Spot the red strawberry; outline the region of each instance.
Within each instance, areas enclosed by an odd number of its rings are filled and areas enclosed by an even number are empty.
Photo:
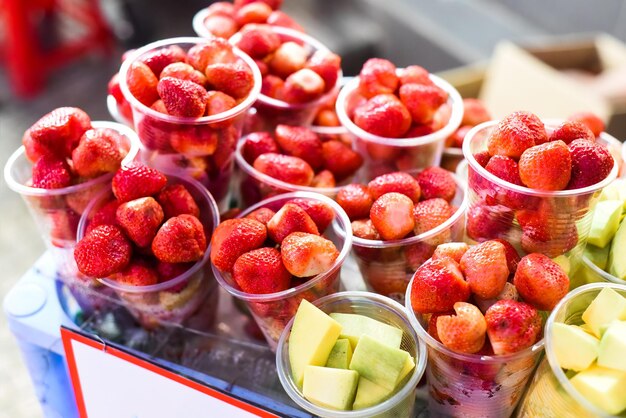
[[[510,242],[503,239],[494,239],[492,240],[502,244],[505,248],[505,252],[507,263],[507,267],[510,274],[514,274],[521,259],[520,255]]]
[[[60,160],[53,156],[44,155],[33,165],[32,172],[32,187],[46,189],[58,189],[68,187],[71,185],[71,178],[70,168],[64,160]]]
[[[199,117],[204,115],[206,107],[207,93],[203,87],[191,81],[183,80],[170,77],[164,77],[158,83],[157,90],[167,110],[168,114],[175,116],[188,117]]]
[[[247,4],[253,3],[260,2],[264,3],[268,5],[274,10],[276,10],[280,8],[282,4],[282,0],[235,0],[234,3],[234,9],[236,10],[246,5]]]
[[[308,128],[299,126],[291,126],[279,124],[275,130],[275,139],[281,149],[286,153],[292,156],[300,158],[307,162],[315,171],[324,165],[324,157],[322,149],[322,143],[316,134]]]
[[[472,239],[478,241],[493,239],[506,235],[513,225],[514,211],[507,207],[502,205],[488,205],[479,203],[469,209],[467,214],[466,229],[467,235]]]
[[[419,235],[429,231],[444,223],[446,221],[453,215],[454,211],[445,199],[438,198],[433,198],[416,203],[413,211],[414,223],[415,221],[414,231],[415,235]],[[438,236],[429,239],[431,244],[436,245],[441,244],[437,242],[445,239],[447,234],[443,232]]]
[[[202,43],[192,46],[187,53],[186,61],[197,70],[204,73],[209,64],[220,63],[229,63],[235,61],[237,58],[233,52],[232,47],[225,39],[217,38],[212,38],[206,43]]]
[[[243,292],[255,294],[265,294],[279,292],[290,288],[291,275],[284,265],[280,253],[277,249],[265,247],[250,251],[240,256],[236,261],[233,267],[233,278]]]
[[[322,233],[327,229],[335,217],[335,212],[329,205],[323,202],[315,200],[299,198],[296,198],[288,202],[298,206],[305,210],[305,211],[315,223],[319,232]]]
[[[71,209],[66,209],[64,210],[57,210],[49,212],[50,237],[53,245],[60,248],[67,248],[75,243],[78,224],[81,216]]]
[[[315,100],[321,96],[325,90],[324,80],[315,72],[307,68],[303,68],[291,74],[286,78],[283,91],[284,99],[286,102],[295,104],[306,103]]]
[[[418,182],[414,177],[407,173],[403,172],[394,172],[392,173],[384,174],[375,178],[368,183],[369,192],[374,200],[387,193],[393,192],[400,193],[410,198],[415,204],[420,200],[421,192],[420,184]]]
[[[233,63],[216,63],[210,64],[206,67],[205,72],[208,84],[215,89],[223,92],[236,99],[240,99],[246,97],[252,88],[254,83],[252,71],[246,65],[241,62]]]
[[[275,76],[271,74],[266,74],[262,79],[261,94],[277,99],[282,100],[283,96],[284,86],[284,81],[279,77]]]
[[[553,309],[556,305],[568,292],[570,282],[568,277],[559,265],[543,254],[528,254],[520,260],[514,279],[514,284],[522,298],[538,310],[549,311]]]
[[[146,247],[151,244],[164,218],[163,210],[154,198],[150,197],[146,197],[137,199],[121,204],[116,211],[116,224],[121,226],[131,240],[140,247]]]
[[[81,109],[70,107],[63,107],[56,109],[42,117],[27,130],[23,137],[23,142],[26,149],[26,154],[30,161],[35,162],[41,157],[45,155],[49,156],[55,156],[59,159],[63,158],[70,157],[73,149],[77,146],[80,138],[84,132],[91,128],[91,122],[89,116]]]
[[[155,101],[159,99],[159,94],[157,90],[158,78],[150,68],[145,64],[139,61],[135,61],[130,64],[127,76],[127,83],[130,93],[140,102],[146,106],[152,105]]]
[[[225,112],[237,106],[237,102],[232,97],[224,93],[217,91],[208,91],[206,97],[206,107],[205,116],[212,116],[220,114]],[[214,123],[213,126],[218,128],[232,124],[232,121],[228,120],[223,121]]]
[[[456,302],[453,307],[457,315],[445,315],[439,316],[436,320],[436,324],[437,334],[444,345],[451,350],[460,353],[472,354],[478,352],[483,346],[485,341],[487,326],[484,316],[477,307],[469,303],[463,302]]]
[[[465,125],[473,127],[487,121],[491,120],[491,117],[483,102],[481,100],[472,98],[464,98],[463,101],[464,112],[462,121],[460,125]]]
[[[497,177],[507,182],[517,185],[522,186],[524,185],[520,177],[519,168],[517,162],[510,157],[498,155],[492,156],[484,169],[493,174]]]
[[[126,267],[130,261],[132,250],[132,246],[130,242],[123,233],[120,228],[112,225],[101,225],[90,231],[82,240],[78,242],[74,250],[74,257],[79,271],[87,276],[100,278],[109,276],[120,271]]]
[[[528,112],[514,112],[501,120],[492,132],[488,140],[488,150],[490,155],[501,155],[510,157],[516,159],[520,157],[525,150],[536,145],[542,144],[548,141],[548,137],[543,124],[537,116]]]
[[[267,230],[264,224],[253,219],[241,218],[226,220],[218,225],[213,234],[211,241],[211,253],[210,257],[213,264],[222,272],[226,272],[231,270],[237,258],[243,254],[254,249],[261,247],[267,238]]]
[[[324,167],[331,172],[337,181],[341,181],[355,174],[355,172],[363,165],[363,159],[361,155],[342,142],[337,140],[330,140],[322,143],[322,148],[324,163]]]
[[[319,235],[319,231],[314,221],[305,210],[296,204],[292,203],[287,203],[267,222],[267,230],[269,238],[275,242],[280,244],[286,236],[294,232],[304,232]]]
[[[172,45],[167,47],[162,48],[149,52],[139,59],[140,61],[148,67],[156,77],[162,76],[162,72],[168,65],[180,62],[184,62],[186,58],[186,53],[178,46]]]
[[[466,253],[469,248],[468,244],[461,242],[451,242],[438,245],[434,252],[432,256],[433,259],[437,259],[445,257],[448,257],[460,264],[462,256]]]
[[[113,192],[117,199],[122,203],[142,197],[150,196],[159,192],[166,185],[167,181],[166,177],[161,173],[155,169],[149,167],[137,162],[131,162],[129,165],[123,166],[117,171],[112,180],[112,186]]]
[[[338,192],[336,199],[338,204],[342,207],[350,219],[353,220],[369,217],[370,210],[374,200],[369,191],[368,187],[360,184],[349,184]]]
[[[338,55],[331,52],[330,51],[318,50],[311,56],[306,64],[306,67],[312,70],[324,79],[325,91],[329,91],[336,85],[340,69],[341,71],[341,59]]]
[[[213,35],[220,38],[228,39],[234,35],[237,31],[239,27],[233,18],[225,15],[219,14],[209,15],[203,22],[205,28]]]
[[[302,32],[305,30],[293,19],[285,13],[279,10],[274,10],[267,19],[267,24],[274,26],[285,27],[293,29]]]
[[[170,64],[164,68],[160,75],[160,78],[170,77],[193,82],[201,86],[206,86],[206,77],[203,72],[197,70],[192,66],[186,63],[182,62],[177,62]]]
[[[310,165],[300,158],[296,157],[273,153],[265,153],[257,158],[254,162],[253,167],[260,172],[281,181],[292,184],[307,186],[311,183],[314,173]]]
[[[87,229],[87,233],[91,230],[98,226],[107,224],[112,225],[116,225],[116,213],[119,206],[119,202],[115,199],[109,201],[103,205],[95,212],[88,225]]]
[[[551,233],[555,237],[550,240],[542,240],[532,229],[528,230],[524,230],[521,239],[521,246],[524,251],[528,253],[541,253],[553,258],[563,254],[575,247],[578,243],[578,234],[575,225],[570,224],[570,228],[566,230],[562,226],[559,228],[560,232],[559,234]]]
[[[578,112],[568,117],[568,120],[575,121],[582,123],[590,129],[595,137],[597,137],[605,130],[605,125],[603,121],[596,115],[590,112]]]
[[[220,1],[211,4],[207,9],[208,15],[221,15],[230,17],[234,17],[235,9],[233,3],[224,1]]]
[[[520,158],[519,165],[519,172],[522,182],[528,187],[535,189],[552,191],[565,189],[570,179],[572,168],[572,158],[569,150],[567,146],[563,141],[557,140],[526,149]]]
[[[483,151],[473,155],[478,164],[482,166],[482,167],[486,167],[487,164],[491,157],[491,156],[488,151]]]
[[[372,58],[365,62],[359,74],[359,93],[367,98],[371,98],[380,94],[393,94],[396,90],[399,84],[399,80],[396,74],[396,68],[394,64],[387,60],[378,58]]]
[[[388,240],[400,239],[412,232],[415,225],[413,214],[414,205],[412,200],[403,194],[393,192],[382,195],[374,202],[370,211],[370,218],[383,239]]]
[[[408,267],[408,271],[413,272],[417,270],[421,265],[431,258],[436,247],[436,246],[431,244],[428,239],[424,242],[418,242],[414,244],[408,245],[405,250],[406,263]]]
[[[269,60],[268,64],[269,68],[273,74],[284,79],[288,77],[291,74],[303,68],[307,62],[308,52],[303,46],[295,42],[288,41],[281,44],[274,52]]]
[[[331,127],[342,126],[335,111],[330,109],[322,109],[317,113],[313,123],[313,125],[318,126],[324,126]],[[325,136],[321,138],[324,141],[327,137]]]
[[[334,176],[332,172],[328,170],[322,170],[314,176],[310,185],[311,187],[324,188],[332,188],[336,187],[336,181]]]
[[[360,219],[351,222],[351,226],[353,234],[356,237],[369,240],[379,240],[381,239],[380,235],[374,226],[370,219]]]
[[[156,111],[167,115],[168,113],[163,101],[163,100],[160,99],[156,101],[149,107],[152,109]]]
[[[448,171],[439,167],[433,166],[425,169],[418,173],[416,177],[418,183],[421,189],[421,198],[424,199],[441,198],[449,202],[453,199],[456,194],[456,183],[452,174]]]
[[[418,268],[414,275],[411,291],[411,305],[414,310],[419,313],[442,313],[452,310],[456,302],[463,302],[468,300],[470,296],[470,287],[464,279],[459,266],[456,262],[449,258],[441,258],[436,260],[430,259]]]
[[[181,126],[169,135],[171,146],[174,150],[186,156],[204,156],[216,154],[218,151],[219,136],[224,134],[224,131],[220,129],[214,129],[204,126],[199,127],[193,126]]]
[[[447,93],[438,87],[433,85],[415,84],[408,83],[401,86],[399,90],[399,97],[410,113],[413,123],[422,124],[427,124],[431,122],[438,108],[447,101]]]
[[[576,140],[569,144],[569,149],[571,153],[571,177],[567,185],[567,189],[575,189],[582,188],[596,184],[605,179],[611,171],[614,165],[614,160],[607,148],[600,144],[584,140]]]
[[[473,127],[466,125],[462,125],[451,135],[447,138],[445,143],[446,147],[462,148],[463,142],[467,134]],[[427,126],[426,124],[421,126]]]
[[[248,214],[245,218],[253,219],[267,226],[267,224],[270,220],[275,214],[274,210],[267,208],[260,208]]]
[[[494,304],[499,300],[520,300],[519,293],[516,288],[512,282],[507,281],[502,291],[494,298],[487,298],[489,299],[481,298],[476,295],[473,296],[473,300],[477,307],[484,313]]]
[[[354,123],[359,127],[369,133],[379,136],[393,138],[398,138],[403,136],[409,128],[411,123],[411,115],[403,103],[393,94],[380,94],[371,98],[363,105],[357,108],[354,113]]]
[[[451,312],[439,313],[430,314],[430,317],[428,321],[427,332],[429,334],[436,340],[441,343],[441,340],[438,334],[437,325],[437,319],[442,316],[447,315],[453,315],[454,311]]]
[[[255,132],[249,134],[244,141],[241,152],[243,157],[248,163],[253,164],[256,159],[261,155],[267,153],[279,153],[280,151],[277,143],[268,132]]]
[[[168,185],[161,190],[156,197],[157,201],[161,206],[166,219],[183,214],[189,214],[199,218],[199,209],[193,197],[184,185],[180,184],[171,184],[173,185]]]
[[[533,345],[539,340],[542,329],[542,321],[537,311],[531,306],[525,303],[511,300],[500,300],[490,307],[485,314],[485,319],[487,323],[487,333],[495,355],[502,355],[514,353],[520,351]]]
[[[503,289],[509,275],[507,263],[506,252],[504,245],[495,241],[487,241],[470,248],[462,257],[460,265],[467,281],[473,293],[482,298],[492,298],[497,296]]]
[[[212,159],[210,160],[212,169],[218,172],[228,168],[233,160],[233,154],[239,134],[237,130],[234,126],[231,126],[227,129],[221,129],[212,132],[217,135],[217,142],[215,151],[212,156]]]
[[[157,284],[159,281],[158,273],[149,263],[141,259],[134,259],[124,269],[114,274],[112,278],[119,283],[128,286],[145,286]]]
[[[228,220],[229,219],[233,219],[239,216],[242,212],[240,208],[231,208],[220,214],[220,221]]]
[[[271,28],[266,26],[257,25],[249,28],[242,29],[240,33],[241,35],[240,39],[237,41],[236,46],[244,52],[254,58],[262,59],[276,50],[281,44],[280,36],[273,32]]]
[[[339,255],[339,252],[333,242],[317,235],[303,232],[294,232],[285,237],[281,244],[281,254],[283,262],[287,270],[296,277],[311,277],[326,272],[332,267]]]
[[[157,261],[156,268],[158,275],[159,279],[159,283],[166,282],[179,276],[183,274],[193,266],[193,263],[168,263]],[[172,289],[168,289],[168,290],[172,291]]]
[[[119,167],[122,160],[127,154],[129,150],[128,140],[116,131],[104,128],[90,129],[83,134],[77,147],[72,151],[72,158],[74,170],[77,174],[83,177],[95,177],[105,173],[116,171]]]
[[[156,258],[161,261],[171,263],[178,263],[198,261],[202,258],[207,246],[206,238],[203,226],[197,218],[191,215],[184,214],[169,219],[164,223],[158,231],[152,242],[152,250]]]
[[[235,10],[235,18],[236,22],[239,26],[243,26],[247,24],[254,23],[265,23],[272,12],[272,8],[264,2],[258,1],[254,1],[256,2],[249,3]]]
[[[417,65],[412,65],[399,70],[399,81],[401,85],[408,84],[417,84],[432,85],[432,81],[430,79],[428,71],[422,67]]]
[[[555,141],[560,140],[567,144],[568,144],[577,139],[585,139],[592,142],[595,142],[595,136],[591,130],[587,126],[580,122],[572,121],[565,121],[552,132],[549,137],[549,141]]]

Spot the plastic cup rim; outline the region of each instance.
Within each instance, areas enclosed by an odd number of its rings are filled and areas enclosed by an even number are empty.
[[[585,255],[583,255],[582,259],[585,265],[589,268],[595,273],[599,275],[608,282],[615,284],[622,285],[626,285],[626,281],[620,279],[601,269],[597,266]]]

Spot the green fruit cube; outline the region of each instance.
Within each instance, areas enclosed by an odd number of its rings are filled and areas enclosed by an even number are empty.
[[[603,334],[599,346],[599,352],[597,364],[600,366],[626,372],[626,322],[622,321],[613,321],[607,328]]]
[[[594,365],[589,368],[576,374],[570,381],[576,390],[588,401],[609,414],[614,415],[620,414],[626,407],[626,372],[601,367],[597,365]]]
[[[327,360],[326,367],[336,368],[343,369],[348,369],[353,353],[351,345],[348,339],[338,339],[335,344]]]
[[[359,375],[373,382],[390,390],[395,389],[407,362],[407,357],[411,357],[409,353],[403,350],[386,345],[373,338],[368,335],[363,335],[360,339],[354,352],[350,365],[350,369],[357,371]]]
[[[619,200],[605,200],[597,203],[594,210],[592,221],[588,238],[588,243],[601,248],[605,247],[613,238],[618,229],[623,206],[623,202]]]
[[[626,299],[611,288],[607,287],[601,290],[596,297],[582,314],[582,319],[591,329],[595,335],[601,335],[601,327],[615,320],[626,320]]]
[[[623,255],[626,254],[626,222],[622,221],[613,239],[611,246],[608,263],[609,273],[622,280],[626,280],[626,257]]]
[[[552,337],[553,351],[561,368],[579,371],[584,370],[589,367],[598,356],[598,352],[599,340],[588,334],[578,326],[559,323],[554,323],[552,330]]]
[[[347,338],[354,349],[357,345],[361,336],[368,335],[382,343],[395,348],[400,348],[403,333],[401,329],[362,315],[342,313],[331,313],[329,316],[342,325],[342,331],[339,338]]]
[[[394,391],[376,384],[362,377],[359,377],[358,386],[355,399],[353,406],[353,410],[368,408],[377,405],[387,399]]]
[[[606,246],[602,248],[598,247],[594,245],[587,245],[584,251],[584,255],[595,265],[600,269],[605,270],[607,266],[609,254],[610,246]]]
[[[348,370],[313,366],[306,366],[304,371],[303,390],[304,397],[312,403],[321,407],[338,410],[348,410],[352,409],[352,405],[356,394],[359,377],[358,373],[352,370]]]

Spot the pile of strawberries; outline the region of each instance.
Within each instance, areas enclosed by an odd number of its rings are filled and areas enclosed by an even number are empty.
[[[93,215],[84,236],[75,247],[74,255],[79,271],[86,276],[97,278],[109,277],[121,284],[132,286],[144,286],[165,282],[182,274],[203,257],[207,248],[206,230],[199,219],[200,211],[198,204],[188,189],[182,184],[170,183],[162,173],[139,163],[134,162],[119,169],[113,178],[112,189],[115,198],[103,204]],[[180,292],[184,286],[167,291]]]
[[[447,138],[445,143],[446,147],[457,148],[461,148],[465,137],[471,128],[480,124],[491,120],[491,117],[483,102],[481,100],[473,98],[463,99],[463,107],[464,109],[463,118],[459,127],[454,133]]]
[[[512,245],[505,240],[492,240],[470,247],[464,243],[448,243],[438,246],[432,257],[417,270],[414,276],[411,289],[411,306],[416,313],[424,315],[428,322],[428,333],[451,350],[459,353],[487,355],[503,355],[518,352],[535,344],[542,336],[542,321],[539,311],[549,311],[567,294],[569,287],[569,278],[559,265],[543,254],[529,254],[521,258]]]

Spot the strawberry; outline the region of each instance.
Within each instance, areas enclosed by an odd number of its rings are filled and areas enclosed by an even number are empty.
[[[393,138],[398,138],[403,136],[409,129],[411,122],[411,115],[405,106],[397,97],[392,94],[380,94],[371,98],[363,105],[357,108],[354,113],[354,123],[359,127],[369,133],[379,136]]]
[[[416,178],[421,190],[421,198],[425,199],[442,198],[450,203],[456,194],[456,183],[452,174],[448,171],[439,167],[434,166],[432,167],[428,167],[417,174]]]
[[[473,98],[464,98],[463,103],[464,113],[461,125],[471,126],[472,127],[491,120],[491,117],[483,102],[481,100]]]
[[[198,218],[200,211],[192,195],[184,185],[180,184],[171,184],[173,185],[168,185],[157,194],[156,199],[163,209],[164,214],[166,219],[183,214],[189,214]]]
[[[90,129],[83,134],[78,145],[72,152],[72,158],[74,171],[79,175],[83,177],[96,177],[102,174],[116,171],[119,167],[121,162],[128,152],[129,148],[128,140],[116,131],[111,129],[100,128],[98,129]]]
[[[219,129],[215,131],[211,130],[202,130],[202,132],[210,133],[211,131],[217,138],[217,142],[215,150],[210,161],[211,167],[215,172],[219,173],[224,170],[230,170],[231,164],[233,160],[233,154],[239,134],[238,130],[233,126],[231,126],[226,129]]]
[[[263,247],[246,253],[240,256],[236,261],[233,267],[233,278],[243,292],[255,294],[265,294],[279,292],[290,288],[291,275],[283,263],[280,252],[274,248]]]
[[[206,97],[206,107],[205,116],[211,116],[218,115],[236,107],[237,103],[231,96],[219,91],[208,91]],[[212,126],[219,128],[232,124],[232,120],[226,120],[214,123]]]
[[[580,122],[589,128],[593,132],[594,137],[598,137],[605,129],[605,125],[603,121],[596,115],[590,112],[579,112],[569,116],[568,120]]]
[[[413,272],[417,270],[421,265],[431,258],[435,250],[436,246],[431,244],[428,239],[424,242],[417,242],[417,243],[408,245],[405,249],[405,253],[406,263],[408,267],[407,271]]]
[[[519,158],[525,150],[536,145],[542,144],[548,141],[548,137],[543,124],[537,116],[528,112],[514,112],[501,120],[491,133],[488,139],[488,150],[490,155],[501,155],[510,157],[515,159]]]
[[[353,234],[356,237],[369,240],[379,240],[381,239],[380,235],[374,226],[370,219],[360,219],[351,222],[351,226]]]
[[[203,87],[191,81],[168,77],[163,77],[158,83],[157,90],[169,115],[187,117],[199,117],[204,115],[206,107],[207,93]]]
[[[157,85],[159,81],[157,77],[151,69],[145,64],[139,61],[135,61],[130,64],[127,76],[127,83],[130,93],[140,102],[146,106],[152,105],[155,101],[159,99],[159,94],[157,90]]]
[[[53,156],[44,155],[33,165],[32,172],[32,187],[46,189],[57,189],[69,187],[72,179],[71,175],[70,168],[64,160],[60,160]]]
[[[211,252],[210,257],[213,264],[222,272],[230,271],[238,257],[247,252],[261,247],[267,238],[267,230],[264,224],[254,219],[240,218],[227,220],[218,225],[213,234],[211,241]]]
[[[279,77],[275,76],[271,74],[266,74],[268,75],[263,76],[262,81],[261,94],[280,100],[282,100],[283,96],[284,88],[284,81]]]
[[[279,10],[274,10],[267,19],[267,24],[274,26],[285,27],[290,28],[296,30],[300,32],[304,32],[304,29],[292,18],[285,13]]]
[[[195,45],[188,50],[187,55],[186,62],[199,71],[204,73],[208,65],[216,63],[229,63],[234,62],[237,58],[233,52],[232,47],[225,39],[217,38],[212,38],[206,43],[200,43]]]
[[[396,90],[399,84],[399,80],[396,74],[396,68],[394,64],[387,60],[378,58],[372,58],[365,62],[359,74],[359,93],[369,99],[380,94],[393,94]]]
[[[132,246],[129,240],[125,236],[121,229],[112,225],[102,225],[93,229],[78,242],[74,250],[74,257],[79,271],[87,276],[100,278],[109,276],[120,271],[126,267],[130,261],[132,250]]]
[[[234,9],[237,10],[241,8],[247,4],[259,2],[265,3],[265,4],[269,5],[272,10],[276,10],[280,8],[283,0],[235,0],[234,3]]]
[[[485,314],[485,319],[487,323],[487,334],[494,352],[497,355],[511,354],[520,351],[533,345],[539,340],[542,329],[542,320],[536,309],[526,303],[510,300],[500,300],[490,307]]]
[[[467,134],[473,127],[466,125],[462,125],[451,135],[447,138],[445,143],[446,147],[462,148],[464,140]],[[421,126],[427,126],[426,124]]]
[[[337,140],[330,140],[322,143],[322,150],[324,163],[323,164],[325,168],[331,172],[337,181],[341,181],[355,174],[355,172],[363,165],[363,157],[351,148],[342,142]]]
[[[234,63],[216,63],[210,64],[206,67],[205,72],[208,84],[216,90],[222,91],[235,99],[240,99],[245,98],[253,87],[254,81],[252,71],[242,62],[236,62]]]
[[[273,153],[266,153],[259,156],[253,163],[253,167],[260,172],[276,179],[287,183],[305,186],[309,186],[314,176],[314,172],[308,163],[300,158],[296,157]]]
[[[160,99],[156,101],[149,107],[152,109],[156,111],[167,115],[168,113],[164,103],[163,100]]]
[[[466,231],[468,236],[472,239],[478,241],[493,239],[506,235],[513,225],[514,211],[507,207],[502,205],[488,205],[479,203],[468,210],[466,224]]]
[[[311,182],[310,186],[318,188],[332,188],[336,187],[336,181],[334,176],[332,172],[328,170],[322,170],[314,176]]]
[[[294,232],[304,232],[312,234],[319,235],[319,231],[314,221],[305,210],[296,204],[291,203],[287,203],[267,222],[267,227],[268,237],[278,244],[280,244],[286,236]]]
[[[112,185],[113,193],[120,203],[155,194],[165,187],[167,180],[165,176],[155,169],[149,167],[137,162],[132,162],[127,165],[122,167],[117,171],[112,180]]]
[[[335,217],[335,212],[329,205],[323,202],[315,200],[298,198],[292,200],[288,202],[298,206],[305,210],[305,212],[309,215],[316,225],[319,232],[322,233],[327,229]]]
[[[509,275],[506,254],[506,250],[503,244],[495,241],[486,241],[470,248],[462,257],[460,265],[463,272],[472,292],[482,298],[492,298],[497,296],[503,289]]]
[[[383,195],[374,202],[370,211],[370,218],[383,239],[388,240],[394,240],[403,238],[412,231],[415,225],[413,216],[412,215],[414,207],[413,202],[405,195],[395,192],[391,192]]]
[[[149,263],[141,259],[134,259],[122,270],[114,274],[112,277],[115,281],[123,285],[130,286],[147,286],[157,284],[159,281],[158,273]]]
[[[519,171],[520,177],[524,185],[533,189],[553,191],[565,189],[570,179],[572,168],[572,158],[569,150],[567,146],[563,141],[558,140],[528,148],[521,156],[519,163]]]
[[[230,209],[229,209],[224,212],[220,213],[220,221],[237,218],[241,213],[243,211],[239,208],[232,208]]]
[[[473,300],[478,308],[484,313],[494,304],[499,300],[513,300],[517,301],[520,299],[519,294],[515,286],[512,282],[507,281],[504,286],[503,290],[494,298],[482,298],[476,295],[473,295]]]
[[[565,121],[558,126],[549,136],[549,141],[555,141],[560,140],[567,144],[568,144],[577,139],[584,139],[595,143],[595,136],[591,130],[587,126],[580,122],[572,121]]]
[[[330,109],[321,109],[316,115],[314,120],[313,125],[318,126],[334,127],[341,126],[341,124],[335,111]],[[324,137],[321,139],[324,140]]]
[[[266,226],[270,220],[276,213],[271,209],[263,207],[255,210],[248,214],[245,218],[256,220]]]
[[[431,85],[433,84],[429,76],[429,72],[421,66],[416,65],[412,65],[399,70],[399,79],[400,85],[411,84],[416,84]]]
[[[393,192],[400,193],[410,198],[415,204],[420,200],[421,192],[420,184],[418,182],[414,177],[407,173],[403,172],[394,172],[392,173],[384,174],[375,178],[368,183],[368,188],[371,195],[374,200],[387,193]]]
[[[295,42],[288,41],[281,44],[274,52],[269,59],[268,66],[273,74],[284,79],[288,77],[291,74],[303,68],[307,62],[308,54],[307,50],[302,46]]]
[[[507,182],[517,185],[522,186],[524,185],[520,177],[519,168],[517,162],[513,159],[509,157],[500,155],[495,155],[489,159],[489,161],[484,168],[497,177]]]
[[[470,296],[470,287],[464,279],[459,266],[456,262],[449,258],[441,258],[435,260],[431,259],[427,261],[417,269],[413,277],[411,292],[411,306],[417,312],[422,314],[427,313],[440,313],[452,310],[456,302],[464,302],[468,300]]]
[[[280,150],[277,143],[268,132],[254,132],[247,135],[241,149],[241,153],[243,157],[248,163],[253,164],[256,159],[261,155],[267,153],[273,153],[278,154]]]
[[[560,232],[558,234],[554,233],[550,234],[555,238],[548,240],[543,240],[536,234],[535,230],[523,230],[521,241],[521,246],[524,251],[528,253],[541,253],[553,258],[563,254],[575,247],[578,243],[578,233],[575,225],[570,224],[570,227],[565,230],[563,226],[559,227]]]
[[[326,272],[332,267],[339,255],[339,252],[333,242],[315,234],[303,232],[293,232],[284,238],[281,244],[281,254],[283,262],[287,270],[296,277],[311,277]]]
[[[210,15],[220,15],[230,17],[234,17],[235,12],[235,8],[233,3],[225,1],[220,1],[211,4],[207,9]]]
[[[449,312],[429,314],[430,318],[428,319],[427,332],[429,335],[439,342],[442,342],[438,334],[437,325],[437,321],[439,317],[446,315],[454,315],[454,311]]]
[[[236,22],[239,26],[243,26],[247,24],[254,23],[265,23],[272,12],[272,8],[264,2],[260,1],[254,1],[256,2],[249,3],[235,10],[235,18]]]
[[[190,81],[204,87],[206,84],[206,77],[203,72],[197,70],[192,66],[184,62],[178,62],[167,65],[160,74],[160,78],[170,77],[182,80]]]
[[[203,23],[205,28],[214,36],[221,38],[228,39],[234,35],[237,31],[239,27],[233,18],[222,14],[216,14],[208,16]]]
[[[444,346],[455,352],[470,354],[478,352],[483,346],[485,341],[487,326],[484,316],[477,307],[469,303],[463,302],[456,302],[453,307],[457,315],[445,315],[439,316],[436,320],[436,324],[437,334]]]
[[[91,230],[98,226],[107,224],[110,225],[116,225],[116,213],[119,206],[119,202],[115,199],[114,199],[107,202],[103,205],[95,212],[90,221],[87,227],[87,233]]]
[[[287,103],[298,104],[305,103],[313,101],[319,98],[325,90],[325,86],[324,81],[320,75],[308,68],[303,68],[291,74],[286,78],[283,91],[284,99]]]
[[[306,68],[313,70],[316,73],[323,79],[326,93],[336,86],[339,73],[341,70],[341,59],[338,55],[331,52],[330,51],[318,50],[309,58],[306,64]]]
[[[429,231],[437,227],[445,222],[453,215],[454,211],[445,199],[438,198],[433,198],[416,203],[413,212],[413,216],[415,224],[414,229],[415,235],[420,235]],[[437,236],[428,239],[429,243],[435,245],[439,244],[449,236],[448,231],[442,231],[442,233]]]
[[[492,240],[501,243],[505,248],[505,254],[507,262],[507,267],[510,274],[514,274],[521,259],[519,254],[513,245],[509,242],[503,239],[494,239]]]
[[[197,261],[201,259],[207,247],[206,238],[203,225],[195,216],[184,214],[169,219],[161,226],[152,242],[152,250],[156,258],[162,262],[175,263],[180,263]]]
[[[467,244],[463,242],[451,242],[438,245],[434,251],[431,259],[437,259],[445,257],[448,257],[460,264],[462,256],[466,253],[469,248]]]
[[[569,149],[571,153],[571,177],[567,185],[567,189],[575,189],[582,188],[596,184],[605,179],[611,171],[614,165],[614,160],[607,148],[600,144],[584,140],[576,140],[569,144]]]
[[[160,283],[166,282],[175,278],[183,274],[193,266],[193,263],[167,263],[157,260],[156,269]],[[167,290],[172,291],[172,288]]]
[[[120,226],[131,240],[140,247],[147,247],[152,241],[164,218],[163,210],[154,198],[150,197],[144,197],[120,204],[116,212],[116,224]]]
[[[280,37],[267,26],[258,25],[248,28],[244,28],[240,31],[241,37],[236,43],[236,46],[244,52],[252,57],[261,59],[274,52],[281,44]]]
[[[518,265],[514,278],[514,284],[524,301],[530,304],[538,310],[549,311],[553,309],[556,305],[568,292],[570,282],[568,277],[559,265],[543,254],[538,254],[529,254],[522,258]]]
[[[359,184],[349,184],[338,192],[336,199],[338,203],[344,210],[350,219],[353,220],[369,217],[370,210],[374,200],[367,186]]]
[[[147,66],[157,78],[163,76],[162,72],[167,66],[171,64],[185,61],[186,57],[186,53],[178,46],[172,45],[167,47],[161,48],[147,53],[140,58],[140,62]]]
[[[185,126],[183,125],[169,135],[171,146],[176,152],[189,156],[201,156],[212,155],[217,153],[218,148],[219,136],[225,133],[220,129],[214,129],[204,126]]]
[[[91,122],[89,116],[81,109],[70,107],[62,107],[56,109],[42,117],[29,128],[25,133],[23,137],[23,143],[25,147],[27,156],[30,161],[35,162],[41,157],[45,155],[49,157],[55,156],[59,159],[70,157],[73,149],[77,146],[80,138],[84,132],[91,128]]]
[[[447,93],[440,88],[434,85],[414,84],[409,83],[401,86],[399,90],[399,95],[400,99],[410,113],[413,123],[420,124],[427,124],[433,121],[436,110],[447,101]]]
[[[308,128],[299,126],[291,126],[279,124],[275,130],[275,139],[279,146],[286,154],[300,158],[305,161],[315,170],[319,169],[324,163],[324,157],[322,149],[322,143],[316,134]]]

